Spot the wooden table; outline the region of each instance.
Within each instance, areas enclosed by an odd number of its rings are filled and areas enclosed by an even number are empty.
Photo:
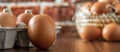
[[[50,47],[49,49],[43,50],[39,50],[35,48],[16,48],[5,50],[0,50],[0,52],[120,52],[120,41],[116,42],[108,42],[104,40],[97,40],[91,41],[87,41],[80,39],[80,38],[75,30],[75,28],[65,27],[66,29],[62,29],[60,34],[57,35],[56,39],[55,44]],[[67,28],[69,30],[66,30]],[[73,30],[70,30],[71,29]]]

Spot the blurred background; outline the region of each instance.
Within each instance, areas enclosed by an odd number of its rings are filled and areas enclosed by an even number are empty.
[[[38,14],[42,13],[50,15],[55,21],[72,21],[72,17],[74,16],[76,9],[76,4],[79,3],[90,1],[97,1],[95,0],[0,0],[0,10],[1,12],[4,8],[8,7],[7,8],[11,9],[14,15],[17,16],[22,13],[27,9],[31,9],[33,14],[35,15]]]

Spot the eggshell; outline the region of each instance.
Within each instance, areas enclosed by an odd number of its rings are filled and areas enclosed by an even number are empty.
[[[50,47],[52,45],[55,40],[55,32],[54,25],[55,25],[51,18],[49,16],[42,14],[38,15],[36,15],[32,17],[28,25],[28,31],[29,37],[34,46],[35,46],[39,49],[46,49]]]
[[[119,15],[120,15],[120,3],[117,3],[114,7],[116,11],[116,14]]]
[[[97,15],[101,14],[105,14],[109,13],[109,7],[110,9],[109,5],[110,6],[108,3],[104,2],[97,2],[94,4],[93,5],[91,8],[91,13],[93,14],[97,14]]]
[[[107,25],[103,28],[102,34],[103,38],[108,41],[116,41],[120,40],[120,25],[113,23],[111,23]]]
[[[0,12],[0,23],[2,27],[16,27],[16,17],[10,14],[2,12],[1,14]]]
[[[82,39],[89,40],[94,40],[98,39],[101,35],[101,30],[98,28],[94,26],[84,26],[82,27],[81,28],[79,32],[78,30],[79,35]]]
[[[45,17],[46,17],[55,28],[55,22],[52,18],[51,16],[50,18],[50,16],[46,14],[43,14],[40,16]]]
[[[20,22],[24,22],[27,26],[30,20],[33,16],[31,13],[33,12],[30,13],[24,13],[20,14],[17,18],[17,24]],[[25,12],[26,12],[26,11],[25,10]]]

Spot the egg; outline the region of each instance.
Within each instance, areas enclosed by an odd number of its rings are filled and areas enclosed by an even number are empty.
[[[51,16],[50,18],[50,16],[46,14],[42,14],[42,17],[46,17],[55,28],[55,22],[52,18]]]
[[[85,26],[81,27],[79,31],[78,30],[79,35],[81,38],[82,39],[89,40],[93,40],[98,39],[101,35],[101,30],[98,28],[94,26]]]
[[[40,15],[36,15],[32,17],[28,25],[28,34],[29,38],[33,45],[39,49],[46,49],[50,47],[53,43],[55,40],[55,36],[56,38],[55,33],[55,26],[53,25],[55,25],[53,21],[53,19],[51,19],[51,17],[47,15],[43,14],[38,14]]]
[[[13,14],[12,16],[12,13],[8,13],[11,11],[8,9],[4,9],[3,12],[0,13],[0,23],[1,27],[16,27],[16,18]]]
[[[116,41],[120,40],[120,25],[113,23],[111,23],[107,25],[103,28],[102,33],[103,38],[108,41]]]
[[[17,17],[17,24],[20,22],[24,22],[28,27],[28,24],[33,15],[32,16],[32,11],[30,10],[25,10],[25,12],[21,14]]]
[[[120,3],[117,3],[114,7],[116,11],[116,14],[119,15],[120,15]]]
[[[96,2],[96,4],[95,2],[91,8],[91,13],[94,14],[98,15],[102,14],[106,14],[109,13],[110,7],[110,5],[108,3],[104,2]]]
[[[110,4],[114,4],[119,2],[119,0],[98,0],[98,2],[106,2]]]

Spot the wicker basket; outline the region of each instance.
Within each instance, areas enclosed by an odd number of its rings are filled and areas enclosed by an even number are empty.
[[[89,16],[85,15],[87,16],[82,15],[76,16],[76,20],[75,21],[77,27],[77,31],[78,29],[79,31],[81,26],[91,25],[96,26],[100,28],[102,28],[106,25],[110,23],[115,23],[120,24],[120,16],[118,16],[114,14],[104,14],[102,15],[89,15],[91,16],[87,15]],[[85,17],[82,17],[83,16]]]

